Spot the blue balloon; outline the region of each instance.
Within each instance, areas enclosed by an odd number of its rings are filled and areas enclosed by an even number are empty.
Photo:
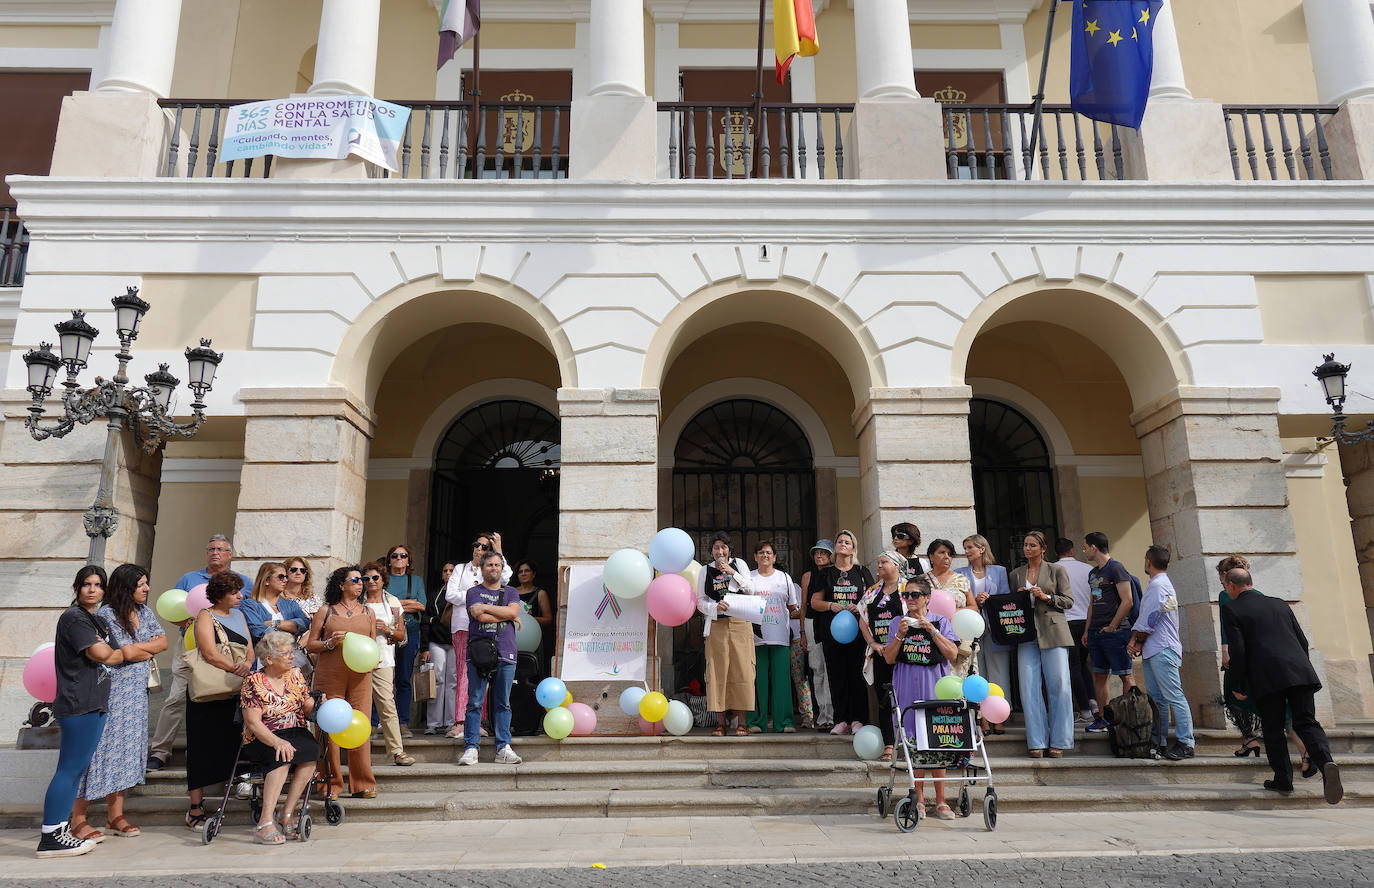
[[[628,717],[639,718],[639,707],[640,703],[647,692],[643,687],[631,685],[624,690],[620,696],[619,703],[621,709]]]
[[[857,638],[859,630],[857,620],[850,611],[842,611],[834,616],[830,628],[830,634],[837,643],[846,644]]]
[[[555,677],[548,677],[541,681],[536,690],[536,700],[544,709],[550,709],[561,706],[567,695],[567,688],[563,681]]]
[[[989,683],[984,677],[975,674],[967,676],[964,680],[962,687],[963,695],[968,702],[977,704],[983,702],[989,695],[991,691]]]
[[[328,733],[338,733],[344,731],[351,724],[353,712],[352,706],[344,698],[331,698],[322,703],[316,713],[316,719],[320,729]]]
[[[695,556],[695,548],[692,538],[683,530],[676,528],[666,528],[659,531],[652,539],[648,550],[650,562],[655,569],[664,574],[681,572],[687,568]]]

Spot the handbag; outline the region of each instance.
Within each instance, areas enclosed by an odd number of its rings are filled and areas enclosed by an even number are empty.
[[[997,644],[1011,646],[1037,641],[1037,632],[1034,616],[1034,603],[1026,589],[1017,589],[1007,593],[988,596],[983,606],[988,622],[991,639]]]
[[[147,688],[150,692],[161,690],[162,686],[159,665],[154,657],[148,660],[149,666],[149,671],[147,684]]]
[[[243,678],[231,672],[227,672],[205,660],[198,647],[186,652],[184,660],[189,670],[188,691],[190,699],[195,702],[207,702],[223,700],[239,694]],[[222,626],[212,618],[216,640],[216,648],[220,654],[237,665],[247,659],[247,645],[230,642]]]
[[[498,646],[495,634],[479,634],[470,636],[467,649],[469,661],[473,664],[475,670],[480,677],[489,680],[496,674],[500,663]]]

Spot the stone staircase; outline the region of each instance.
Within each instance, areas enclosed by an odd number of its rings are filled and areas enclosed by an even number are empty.
[[[384,820],[873,813],[877,787],[888,783],[888,765],[857,761],[849,738],[802,732],[797,734],[718,738],[695,733],[686,737],[573,737],[560,743],[544,738],[517,738],[514,745],[526,761],[520,766],[495,765],[491,741],[484,741],[480,766],[459,768],[460,743],[418,735],[405,747],[419,762],[408,769],[391,765],[379,740],[372,745],[380,796],[371,800],[343,798],[348,820]],[[1002,813],[1104,810],[1259,809],[1323,804],[1320,779],[1301,781],[1294,796],[1285,799],[1263,790],[1259,784],[1269,773],[1263,759],[1233,757],[1238,735],[1229,731],[1199,731],[1197,758],[1182,762],[1115,759],[1103,735],[1078,734],[1078,747],[1061,760],[1027,758],[1022,734],[1015,729],[988,741],[993,780]],[[1329,733],[1345,779],[1347,805],[1374,805],[1374,722],[1339,726]],[[178,823],[185,808],[184,769],[173,767],[149,775],[149,783],[132,793],[127,806],[135,823]],[[230,800],[229,822],[247,822],[248,803]],[[0,807],[0,823],[15,825],[19,812]],[[976,815],[985,787],[981,783],[971,788]],[[904,771],[897,773],[898,793],[903,792]]]

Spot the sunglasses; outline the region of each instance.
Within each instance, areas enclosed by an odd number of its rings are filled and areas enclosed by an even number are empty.
[[[396,553],[392,553],[389,557],[390,560],[397,560],[408,559],[410,555],[403,553],[398,552]]]
[[[897,532],[892,535],[893,540],[900,540],[907,541],[911,540],[911,536],[904,532]]]
[[[369,575],[363,578],[368,582],[380,582],[382,578],[380,575]]]
[[[271,577],[275,580],[285,580],[288,578],[288,574],[282,573],[280,574],[276,574]]]
[[[473,549],[484,551],[488,551],[491,547],[489,545],[478,542],[473,542]]]
[[[352,584],[361,584],[363,580],[359,577],[349,577],[344,580],[344,582]]]
[[[302,567],[292,567],[288,569],[289,573],[299,573],[304,574],[308,572],[306,568]]]

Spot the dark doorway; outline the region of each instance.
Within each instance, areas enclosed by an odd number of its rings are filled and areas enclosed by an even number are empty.
[[[486,403],[465,412],[447,429],[436,450],[432,487],[427,575],[437,578],[444,562],[470,560],[473,534],[488,530],[501,533],[507,560],[531,558],[540,566],[537,582],[556,597],[558,511],[560,458],[560,428],[558,418],[543,408],[525,401],[507,400]]]
[[[1046,443],[1034,425],[1020,412],[1000,402],[975,397],[970,402],[969,429],[977,527],[988,540],[999,563],[1010,567],[1023,562],[1022,541],[1027,531],[1040,529],[1052,542],[1059,536],[1052,461]]]
[[[778,559],[777,568],[797,576],[804,567],[800,562],[816,538],[816,484],[812,449],[800,426],[782,411],[766,403],[746,398],[717,403],[699,412],[684,429],[675,448],[672,486],[673,524],[693,536],[699,561],[710,559],[710,539],[718,530],[728,532],[734,541],[736,555],[753,564],[753,546],[761,539],[772,539]],[[705,682],[700,615],[674,631],[674,665],[678,688],[695,678]]]

